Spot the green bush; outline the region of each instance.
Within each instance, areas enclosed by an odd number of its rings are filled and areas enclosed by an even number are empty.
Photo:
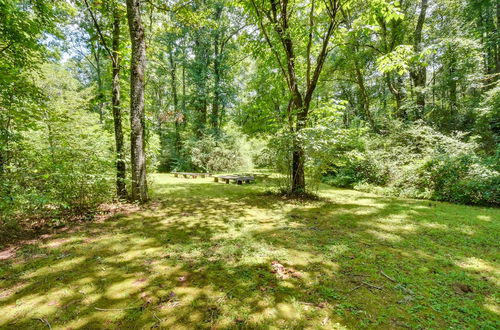
[[[498,165],[499,161],[498,156],[483,158],[478,155],[478,146],[473,139],[466,143],[464,135],[446,136],[421,123],[409,126],[396,123],[386,136],[369,135],[364,137],[365,143],[357,151],[358,157],[351,157],[343,166],[339,166],[325,178],[325,182],[340,187],[353,187],[357,189],[387,195],[393,195],[404,197],[430,199],[464,204],[481,205],[500,205],[500,177]]]
[[[252,153],[251,145],[242,132],[234,126],[230,125],[218,136],[208,134],[200,138],[190,140],[185,146],[187,154],[194,170],[208,172],[222,172],[242,170],[247,170],[253,168]]]
[[[111,198],[114,193],[114,159],[112,135],[107,132],[99,122],[97,114],[89,113],[87,108],[89,97],[88,90],[84,89],[63,69],[48,65],[43,68],[44,75],[37,81],[47,98],[38,108],[39,118],[31,118],[30,126],[16,132],[16,139],[9,141],[9,163],[0,179],[0,220],[8,221],[23,215],[36,216],[40,214],[53,215],[62,212],[83,212]]]

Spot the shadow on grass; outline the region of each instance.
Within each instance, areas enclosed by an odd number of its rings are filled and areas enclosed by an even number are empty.
[[[264,196],[265,185],[237,186],[211,183],[206,180],[188,181],[160,176],[156,184],[154,201],[143,210],[127,216],[118,216],[103,223],[93,223],[73,233],[66,233],[20,248],[15,256],[0,265],[0,328],[45,328],[44,319],[55,328],[149,328],[153,327],[206,328],[246,328],[363,327],[394,328],[417,327],[496,327],[498,323],[498,220],[499,210],[378,197],[346,190],[328,190],[323,192],[325,200],[305,203],[283,200],[274,196]],[[273,260],[295,271],[297,276],[273,274]]]

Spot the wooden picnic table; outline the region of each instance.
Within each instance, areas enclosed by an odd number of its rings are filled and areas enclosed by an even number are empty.
[[[233,181],[238,184],[249,183],[255,181],[255,180],[254,176],[248,175],[216,175],[218,176],[214,176],[214,182],[218,182],[220,181],[224,182],[229,185],[230,181]]]
[[[179,177],[179,175],[181,175],[185,178],[189,178],[189,177],[193,178],[197,178],[199,177],[204,178],[211,175],[210,173],[198,173],[180,172],[172,172],[172,173],[175,177]]]

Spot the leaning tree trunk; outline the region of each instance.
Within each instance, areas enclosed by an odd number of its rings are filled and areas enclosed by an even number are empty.
[[[114,123],[116,151],[116,182],[117,196],[121,199],[125,199],[127,195],[125,182],[126,178],[126,166],[124,158],[124,140],[122,126],[120,99],[120,92],[121,88],[120,83],[120,58],[119,54],[120,32],[120,17],[118,9],[115,7],[113,11],[113,28],[112,53],[113,57],[112,66],[112,107]]]
[[[132,173],[132,182],[131,199],[134,201],[144,202],[148,200],[146,173],[145,144],[145,124],[144,101],[144,79],[146,55],[146,48],[144,30],[141,19],[140,6],[140,0],[126,0],[127,12],[132,48],[131,64],[130,111],[131,133],[131,151]]]

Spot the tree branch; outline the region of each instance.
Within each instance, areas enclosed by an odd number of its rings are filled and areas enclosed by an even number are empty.
[[[101,42],[103,46],[109,55],[114,65],[116,65],[114,57],[109,47],[107,46],[106,41],[103,35],[97,20],[92,10],[91,9],[89,4],[87,0],[83,0],[89,13],[92,19],[94,25],[96,29],[101,40]]]
[[[309,31],[307,47],[306,55],[307,59],[307,69],[306,73],[307,85],[308,87],[310,85],[311,63],[311,57],[310,59],[313,35],[314,19],[313,21],[314,10],[315,0],[312,0],[311,5],[311,7],[309,17]]]
[[[289,78],[286,73],[286,71],[282,63],[279,55],[275,49],[271,42],[268,34],[263,23],[263,18],[255,2],[255,0],[251,0],[252,4],[255,9],[256,13],[258,17],[258,22],[261,28],[261,30],[271,50],[275,56],[282,72],[287,82],[287,84],[291,89],[291,84]],[[271,19],[271,23],[273,23]]]

